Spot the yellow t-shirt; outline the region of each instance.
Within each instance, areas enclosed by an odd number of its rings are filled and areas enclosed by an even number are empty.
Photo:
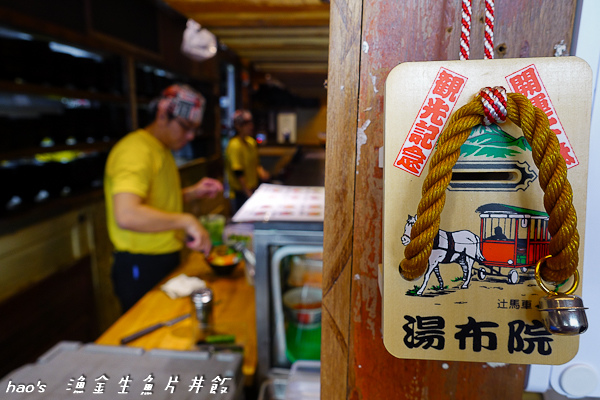
[[[243,171],[244,176],[247,184],[250,189],[255,189],[258,185],[258,173],[259,159],[256,141],[250,137],[245,137],[246,145],[239,136],[235,136],[230,140],[225,153],[226,159],[226,170],[232,198],[234,194],[233,192],[242,190],[241,186],[235,176],[234,171]]]
[[[175,212],[182,212],[182,193],[178,169],[172,154],[160,141],[144,129],[140,129],[127,135],[118,142],[112,149],[107,160],[104,179],[104,188],[107,211],[107,222],[109,236],[116,250],[140,254],[163,254],[178,251],[183,247],[180,233],[176,231],[169,231],[154,233],[146,233],[136,232],[119,228],[115,220],[113,210],[113,195],[119,193],[131,193],[142,197],[144,204],[164,211]]]

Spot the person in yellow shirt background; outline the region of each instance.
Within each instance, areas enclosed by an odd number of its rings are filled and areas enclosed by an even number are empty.
[[[270,178],[268,172],[264,170],[260,164],[256,140],[252,137],[254,129],[252,114],[247,110],[238,110],[234,113],[233,120],[233,126],[235,130],[235,134],[230,140],[225,152],[225,159],[226,173],[230,189],[230,197],[232,200],[232,212],[235,213],[245,202],[252,194],[259,184],[261,180],[265,181]]]
[[[205,102],[204,97],[189,86],[176,84],[168,87],[154,103],[156,110],[154,119],[148,126],[130,133],[121,139],[111,150],[105,168],[104,186],[107,211],[107,223],[109,236],[115,248],[114,259],[111,273],[115,292],[125,312],[167,275],[180,264],[180,252],[185,243],[190,249],[208,254],[211,248],[211,242],[208,234],[194,215],[183,212],[183,202],[202,197],[213,197],[224,190],[219,180],[204,178],[194,185],[182,189],[178,169],[171,151],[181,149],[192,140],[201,123]]]

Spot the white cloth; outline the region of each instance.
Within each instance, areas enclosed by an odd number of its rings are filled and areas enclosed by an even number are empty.
[[[174,299],[191,295],[194,290],[200,289],[206,287],[206,283],[202,280],[197,277],[190,277],[184,274],[181,274],[171,279],[161,286],[161,290],[163,290],[170,298]]]

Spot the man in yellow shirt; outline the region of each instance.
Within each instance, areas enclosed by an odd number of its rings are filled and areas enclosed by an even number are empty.
[[[202,197],[213,197],[224,189],[219,181],[209,178],[204,178],[194,185],[181,189],[178,169],[171,151],[180,149],[192,140],[201,122],[205,100],[202,95],[185,85],[173,85],[164,90],[157,102],[155,118],[148,126],[130,133],[120,140],[111,150],[106,165],[104,182],[108,230],[110,238],[115,248],[112,276],[115,292],[121,303],[123,311],[127,310],[180,263],[179,254],[185,240],[188,248],[208,254],[211,244],[208,234],[194,215],[183,212],[183,202]]]
[[[252,136],[254,127],[251,113],[246,110],[238,110],[234,113],[233,122],[234,128],[236,132],[235,136],[231,138],[225,152],[226,171],[230,189],[230,197],[233,201],[233,212],[236,212],[252,194],[258,186],[259,180],[265,180],[269,179],[269,174],[260,166],[256,140]]]

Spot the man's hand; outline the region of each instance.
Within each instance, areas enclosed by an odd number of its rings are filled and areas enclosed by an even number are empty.
[[[262,166],[258,166],[257,168],[257,172],[260,180],[263,181],[268,181],[272,178],[271,177],[268,171],[265,170]]]
[[[189,248],[194,250],[203,252],[208,255],[211,248],[211,243],[208,232],[204,229],[198,220],[194,215],[187,213],[176,213],[163,211],[144,204],[141,197],[131,193],[119,193],[113,196],[114,211],[115,221],[120,228],[138,232],[159,232],[182,229],[190,239],[185,243]]]
[[[212,246],[210,238],[208,233],[206,230],[192,214],[186,214],[186,216],[192,217],[187,219],[185,228],[186,238],[186,243],[187,247],[193,250],[203,252],[207,257],[210,252]]]
[[[183,190],[185,200],[188,200],[202,198],[213,198],[220,193],[224,191],[223,186],[220,181],[211,178],[205,177],[195,184]]]

